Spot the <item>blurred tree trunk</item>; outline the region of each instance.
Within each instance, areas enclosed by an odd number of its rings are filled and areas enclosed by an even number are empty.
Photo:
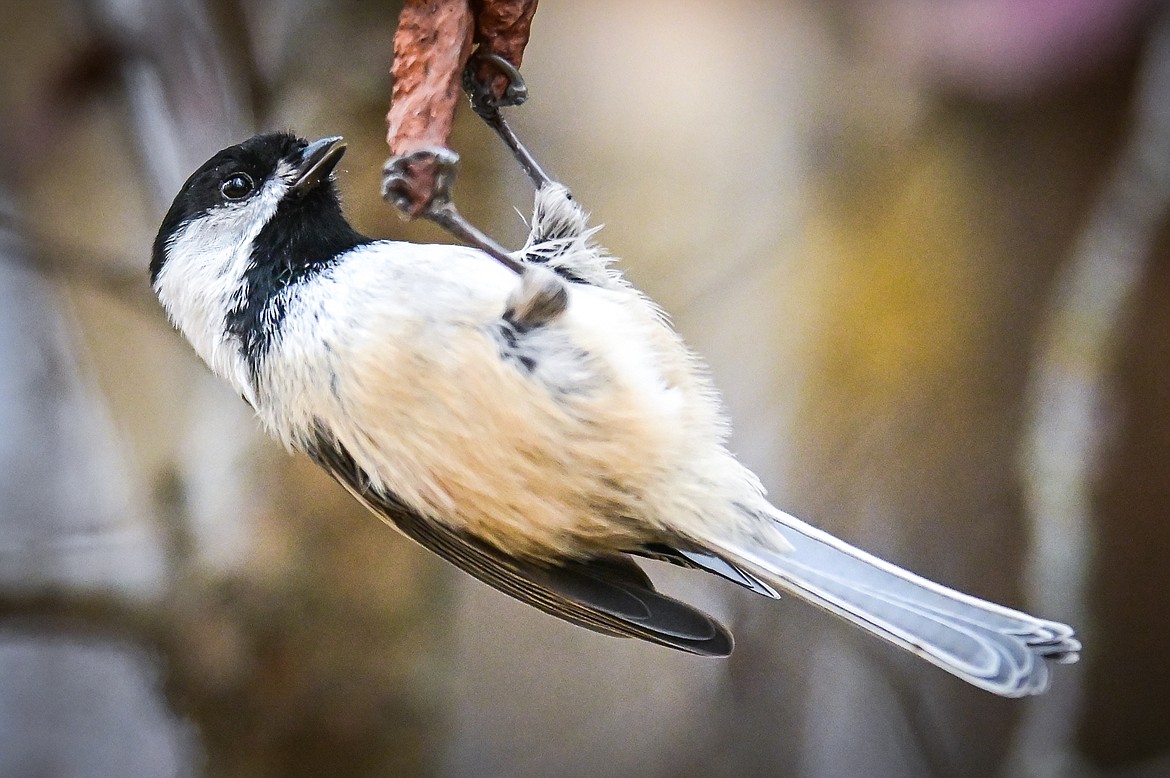
[[[885,558],[964,591],[1027,609],[1022,585],[1028,540],[1017,463],[1033,344],[1051,282],[1123,139],[1134,63],[1128,61],[1073,91],[1006,110],[960,100],[936,101],[911,132],[894,141],[867,125],[830,140],[827,171],[809,222],[808,254],[815,267],[793,284],[817,301],[823,310],[802,353],[805,386],[793,434],[787,508]],[[753,632],[740,643],[773,645],[733,655],[731,696],[725,710],[723,749],[713,767],[723,774],[761,774],[778,769],[804,776],[982,776],[994,774],[1004,759],[1023,706],[978,691],[820,615],[782,604],[765,612],[752,603]],[[781,721],[801,723],[779,738],[773,724],[779,710]]]
[[[127,465],[99,394],[79,369],[65,316],[59,308],[61,297],[36,269],[31,250],[8,225],[0,225],[0,431],[0,614],[21,597],[48,590],[120,597],[139,603],[158,597],[165,583],[163,543],[126,488]],[[74,634],[47,615],[0,621],[0,774],[15,776],[62,776],[118,775],[130,778],[190,774],[191,740],[187,731],[161,702],[156,668],[143,649],[115,635]],[[15,217],[8,197],[3,196],[5,218]]]
[[[1087,691],[1077,739],[1086,757],[1097,767],[1124,775],[1165,775],[1170,773],[1170,673],[1164,655],[1170,641],[1170,584],[1170,523],[1167,519],[1170,497],[1170,226],[1163,217],[1155,243],[1147,247],[1149,268],[1126,321],[1127,331],[1114,381],[1115,402],[1109,409],[1114,434],[1106,448],[1095,501],[1097,543],[1089,588],[1093,617],[1093,651],[1087,658]]]

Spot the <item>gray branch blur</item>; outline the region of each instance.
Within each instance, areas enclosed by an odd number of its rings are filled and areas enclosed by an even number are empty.
[[[1028,572],[1029,601],[1038,609],[1060,613],[1080,627],[1088,646],[1106,638],[1095,627],[1090,590],[1099,516],[1093,502],[1100,471],[1118,429],[1113,418],[1126,403],[1115,387],[1121,352],[1131,334],[1136,297],[1149,272],[1170,205],[1170,11],[1162,7],[1148,41],[1134,99],[1132,127],[1068,260],[1057,278],[1041,333],[1029,391],[1029,418],[1022,444],[1021,468],[1032,538]],[[1030,701],[1030,711],[1020,730],[1010,771],[1018,776],[1064,776],[1087,767],[1076,752],[1076,725],[1079,708],[1086,703],[1082,665],[1065,674],[1064,682],[1044,698]]]

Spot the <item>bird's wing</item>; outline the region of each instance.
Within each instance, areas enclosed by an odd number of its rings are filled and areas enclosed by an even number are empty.
[[[718,657],[731,654],[733,639],[728,630],[708,615],[684,603],[657,592],[644,572],[630,558],[617,554],[548,567],[508,555],[471,536],[424,518],[397,498],[369,488],[368,479],[345,450],[323,438],[308,448],[307,453],[374,513],[386,520],[408,537],[483,582],[523,602],[566,621],[607,635],[637,638],[695,654]]]
[[[666,562],[682,567],[704,570],[744,587],[758,594],[774,599],[780,599],[779,593],[763,579],[711,552],[697,548],[673,547],[660,544],[649,544],[633,553],[639,556]]]

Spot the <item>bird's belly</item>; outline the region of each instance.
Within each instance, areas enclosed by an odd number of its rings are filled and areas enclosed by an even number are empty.
[[[500,345],[483,329],[454,326],[438,337],[418,323],[419,332],[405,333],[396,349],[356,350],[339,361],[326,404],[334,410],[326,419],[318,417],[369,476],[373,485],[393,493],[424,515],[469,532],[509,552],[542,559],[587,555],[602,550],[634,547],[654,537],[652,513],[646,498],[672,477],[672,439],[676,432],[631,389],[585,351],[575,351],[577,382],[548,384],[537,376],[542,367],[503,358]]]

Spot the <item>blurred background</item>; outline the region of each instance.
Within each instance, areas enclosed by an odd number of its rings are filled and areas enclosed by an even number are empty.
[[[147,262],[157,224],[186,175],[215,151],[264,128],[348,136],[341,186],[352,222],[368,235],[446,241],[435,227],[402,223],[379,196],[396,3],[300,0],[8,0],[0,30],[0,733],[0,776],[389,776],[1170,776],[1170,317],[1170,16],[1160,3],[1125,0],[767,0],[542,2],[523,67],[533,97],[508,115],[542,161],[606,226],[600,237],[710,363],[736,426],[732,448],[762,477],[777,505],[923,574],[972,593],[1077,625],[1087,646],[1080,665],[1057,669],[1051,693],[1030,701],[999,700],[791,600],[770,603],[714,578],[652,566],[659,585],[725,618],[739,638],[733,658],[719,663],[591,634],[528,609],[458,573],[381,525],[306,461],[265,440],[246,405],[211,377],[166,322],[148,287]],[[521,244],[532,193],[495,138],[464,109],[452,143],[464,158],[456,197],[470,217],[512,246]]]

